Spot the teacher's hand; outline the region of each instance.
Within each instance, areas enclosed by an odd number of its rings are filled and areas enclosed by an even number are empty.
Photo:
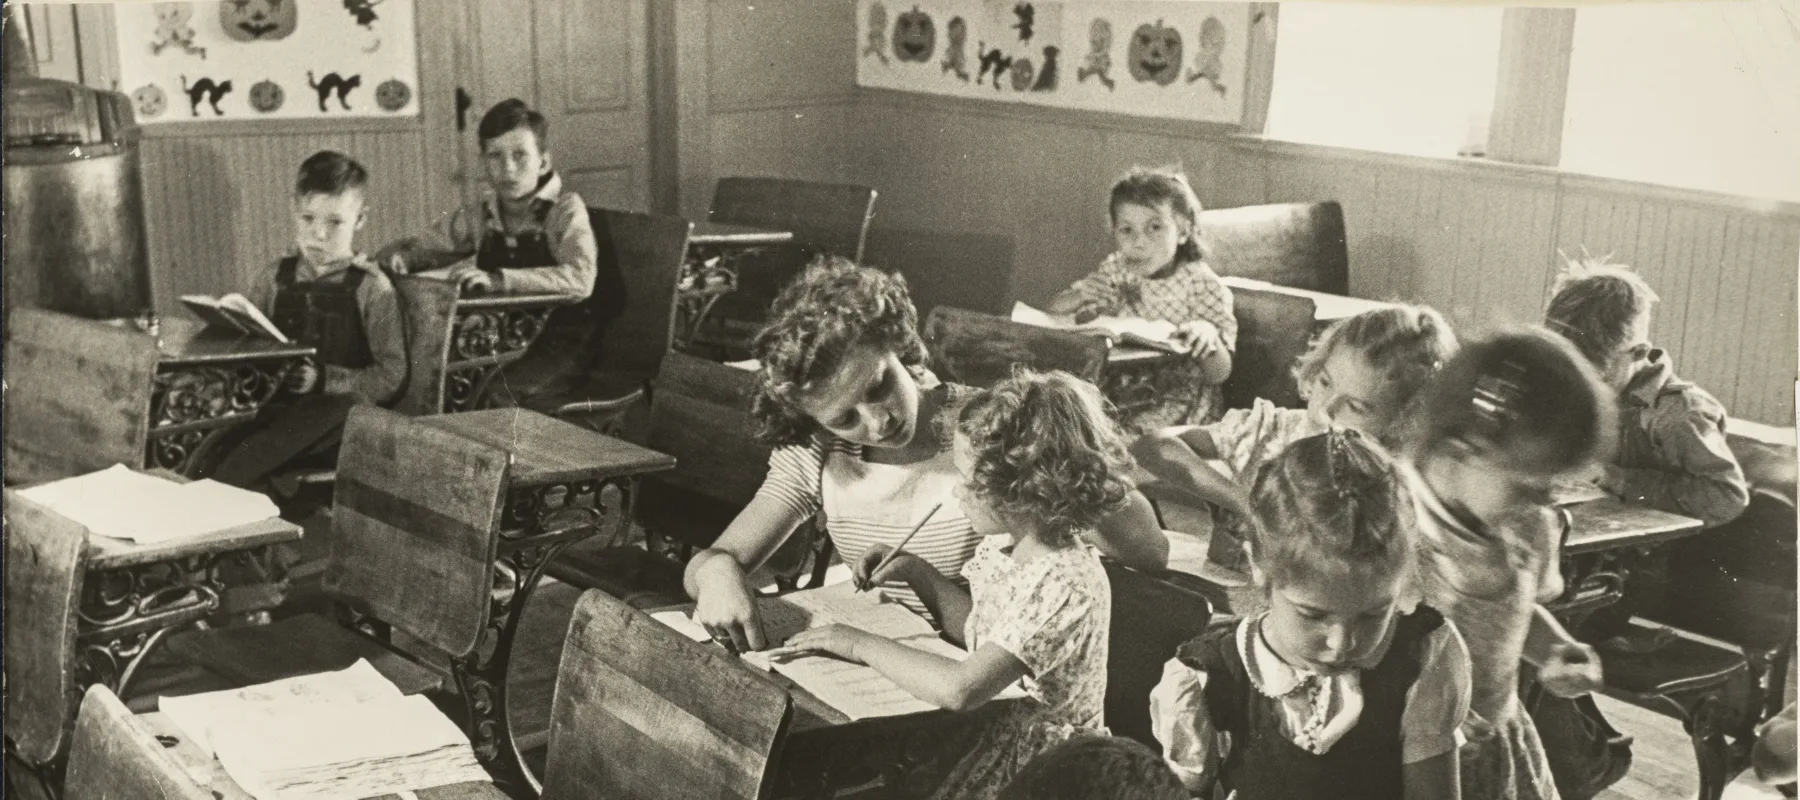
[[[758,608],[750,592],[740,581],[730,581],[707,586],[697,596],[693,619],[707,630],[714,640],[739,653],[763,650],[768,646]]]

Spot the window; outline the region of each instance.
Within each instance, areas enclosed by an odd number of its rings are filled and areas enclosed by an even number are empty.
[[[1353,3],[1293,3],[1280,6],[1271,101],[1265,135],[1275,139],[1424,156],[1451,157],[1460,153],[1479,154],[1485,147],[1488,119],[1493,105],[1500,47],[1502,7],[1391,6]]]
[[[1779,0],[1745,2],[1685,2],[1581,7],[1576,16],[1560,165],[1567,171],[1743,195],[1800,202],[1800,19]]]

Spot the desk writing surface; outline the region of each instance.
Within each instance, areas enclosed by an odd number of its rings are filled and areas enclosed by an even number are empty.
[[[86,557],[89,570],[110,569],[176,560],[197,555],[244,551],[268,545],[295,542],[302,538],[302,527],[277,517],[262,521],[225,529],[201,536],[177,540],[142,544],[98,535],[89,537]]]
[[[265,338],[207,326],[195,320],[173,317],[160,320],[157,338],[160,364],[198,364],[259,359],[288,358],[311,356],[316,351],[312,347],[296,344],[284,344]]]
[[[1116,345],[1107,352],[1107,365],[1120,366],[1142,364],[1184,358],[1184,354],[1178,354],[1152,348],[1130,345]]]
[[[164,744],[166,753],[197,783],[211,789],[219,800],[253,800],[252,796],[233,781],[220,762],[204,753],[175,723],[160,711],[137,715],[135,720]],[[508,800],[507,795],[491,784],[462,783],[414,791],[420,800]],[[391,794],[361,800],[400,800],[400,796]]]
[[[457,310],[476,310],[498,308],[515,308],[545,305],[562,305],[580,302],[577,298],[556,294],[497,294],[466,295],[457,299],[456,304]]]
[[[689,245],[714,246],[749,246],[779,244],[794,241],[794,232],[761,228],[753,226],[705,221],[695,222],[689,237]]]
[[[1653,545],[1697,533],[1704,527],[1701,520],[1611,498],[1604,498],[1566,506],[1572,517],[1572,528],[1565,547],[1565,553],[1578,554],[1621,548]]]
[[[511,479],[514,485],[533,485],[606,478],[667,470],[675,466],[675,458],[537,412],[518,408],[502,408],[431,416],[419,419],[422,424],[433,425],[506,450],[514,455]]]
[[[1270,292],[1309,299],[1314,303],[1314,317],[1316,322],[1331,322],[1353,316],[1367,311],[1390,307],[1396,304],[1290,287],[1236,276],[1222,276],[1219,281],[1234,290],[1246,290]]]

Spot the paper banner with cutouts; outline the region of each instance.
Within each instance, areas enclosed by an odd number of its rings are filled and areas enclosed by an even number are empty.
[[[1255,13],[1250,3],[1129,1],[1109,2],[1020,2],[1013,0],[857,0],[857,81],[860,86],[1236,125],[1241,123],[1245,107],[1246,69]]]
[[[115,3],[113,7],[118,42],[119,89],[131,95],[137,119],[144,124],[259,119],[405,117],[419,114],[415,0],[224,0],[220,2]]]

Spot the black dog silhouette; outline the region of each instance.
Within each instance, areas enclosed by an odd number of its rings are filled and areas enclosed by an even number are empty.
[[[361,86],[361,74],[344,77],[335,72],[328,73],[322,81],[315,80],[313,72],[308,70],[308,84],[317,92],[320,111],[327,112],[327,99],[335,92],[341,107],[346,111],[351,110],[347,100],[348,93]]]
[[[190,109],[193,116],[200,117],[199,106],[204,98],[208,101],[216,115],[222,116],[223,112],[219,105],[220,100],[234,89],[230,79],[215,83],[211,78],[204,77],[193,83],[191,88],[184,74],[180,78],[183,91],[187,94],[190,101]]]

